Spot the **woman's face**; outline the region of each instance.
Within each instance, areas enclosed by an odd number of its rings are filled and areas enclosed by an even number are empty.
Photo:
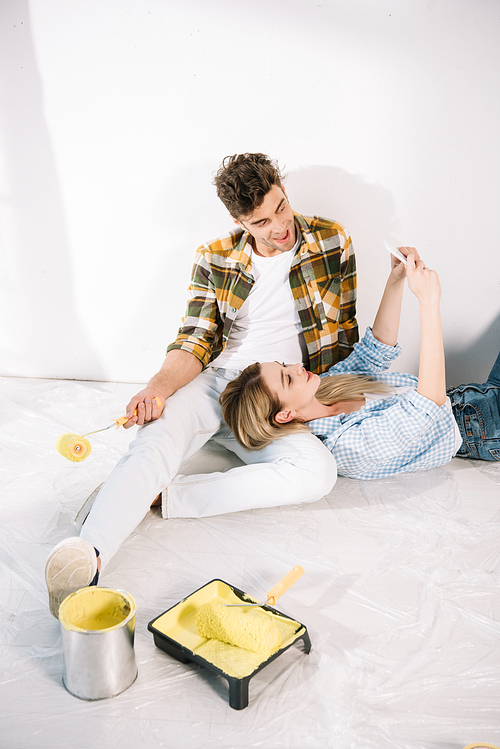
[[[276,362],[261,363],[261,371],[264,382],[280,401],[285,409],[289,409],[299,416],[305,416],[308,408],[315,401],[315,397],[320,381],[320,376],[307,371],[302,364],[287,365]]]

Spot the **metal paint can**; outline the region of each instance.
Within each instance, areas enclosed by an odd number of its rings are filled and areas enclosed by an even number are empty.
[[[60,607],[59,614],[62,630],[65,668],[63,683],[68,692],[82,700],[97,700],[116,696],[129,687],[134,681],[137,675],[137,668],[134,651],[135,620],[136,606],[134,599],[124,591],[93,586],[80,589],[65,598]]]

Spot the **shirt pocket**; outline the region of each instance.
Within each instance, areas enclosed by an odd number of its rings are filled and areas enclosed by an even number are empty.
[[[337,325],[340,317],[340,278],[336,277],[332,279],[328,279],[324,282],[320,282],[313,281],[308,283],[308,289],[312,299],[314,300],[314,305],[322,325],[334,324]]]

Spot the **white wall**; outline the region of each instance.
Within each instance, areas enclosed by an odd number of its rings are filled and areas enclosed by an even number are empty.
[[[145,382],[158,368],[182,316],[195,247],[232,227],[210,181],[225,154],[259,150],[277,158],[286,171],[288,191],[294,209],[340,220],[353,235],[359,265],[359,323],[363,329],[373,319],[389,264],[381,239],[416,245],[442,278],[444,329],[451,382],[484,379],[500,345],[500,253],[498,249],[500,96],[500,2],[493,0],[70,0],[2,0],[0,7],[0,243],[0,374],[10,375]],[[418,316],[415,301],[407,292],[400,340],[405,349],[399,368],[415,371],[418,354]]]

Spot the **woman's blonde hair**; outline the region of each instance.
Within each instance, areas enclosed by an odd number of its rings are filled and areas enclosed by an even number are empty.
[[[269,445],[271,441],[282,438],[288,434],[309,431],[307,424],[298,418],[286,423],[277,423],[276,416],[284,407],[277,396],[267,386],[262,375],[260,363],[255,363],[245,368],[241,374],[227,385],[219,399],[221,405],[223,418],[232,431],[238,443],[249,450],[259,450]],[[388,394],[390,390],[388,386],[366,375],[340,374],[322,378],[316,394],[317,401],[327,406],[343,400],[355,400],[363,398],[366,392],[382,395]]]

